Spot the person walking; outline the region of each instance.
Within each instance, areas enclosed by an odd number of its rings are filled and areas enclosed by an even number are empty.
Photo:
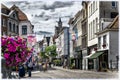
[[[44,63],[43,67],[44,73],[47,69],[47,63]]]
[[[19,77],[24,77],[25,75],[25,70],[23,64],[19,66]]]
[[[31,60],[28,64],[28,77],[31,77],[31,70],[32,72],[33,64]]]

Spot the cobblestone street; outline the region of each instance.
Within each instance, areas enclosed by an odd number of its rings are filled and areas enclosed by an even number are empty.
[[[39,71],[33,71],[32,73],[32,77],[27,77],[27,73],[25,78],[30,79],[28,78],[32,79],[36,78],[35,79],[37,78],[38,80],[38,78],[45,79],[117,79],[118,77],[118,73],[116,72],[99,72],[91,71],[77,70],[72,70],[64,69],[57,67],[54,68],[54,69],[46,71],[47,72]]]

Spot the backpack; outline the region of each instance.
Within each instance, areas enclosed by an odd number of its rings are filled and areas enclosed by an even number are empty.
[[[29,62],[28,67],[32,67],[33,65],[33,63],[31,62]]]

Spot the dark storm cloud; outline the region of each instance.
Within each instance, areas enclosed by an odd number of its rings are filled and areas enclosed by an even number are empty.
[[[55,8],[59,8],[72,6],[73,4],[73,2],[64,2],[56,1],[51,5],[47,5],[45,4],[40,8],[46,10],[52,9],[54,11]]]

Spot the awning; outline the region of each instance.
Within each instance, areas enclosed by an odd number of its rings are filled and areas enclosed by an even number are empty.
[[[105,52],[97,52],[93,54],[87,59],[94,59],[98,57],[99,56]]]

